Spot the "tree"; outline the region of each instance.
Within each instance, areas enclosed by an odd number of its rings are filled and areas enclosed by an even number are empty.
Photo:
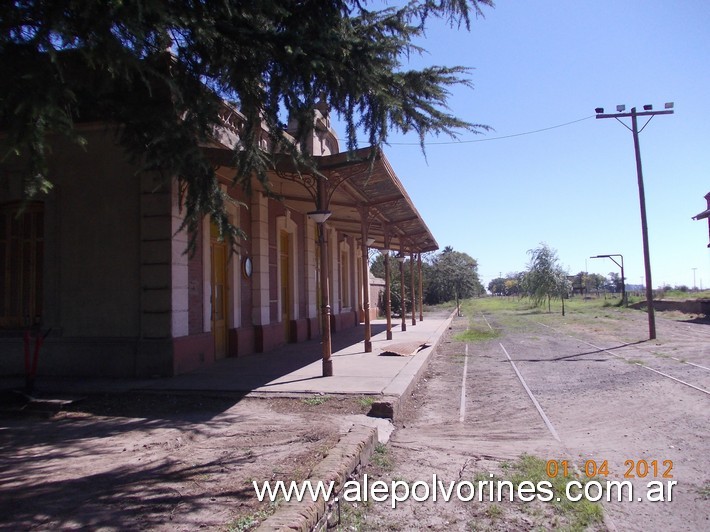
[[[435,256],[432,263],[431,277],[426,297],[427,303],[434,304],[454,300],[458,310],[460,299],[480,295],[484,290],[479,278],[477,270],[478,266],[477,261],[465,253],[454,251],[451,246],[447,246],[442,252]]]
[[[509,296],[514,295],[520,295],[520,285],[521,283],[520,278],[520,274],[508,274],[508,277],[505,282],[505,294]]]
[[[398,261],[391,256],[389,257],[390,275],[391,308],[392,314],[399,314],[401,310],[401,279]],[[377,278],[385,279],[384,256],[379,251],[374,258],[370,267],[371,273]],[[404,270],[405,288],[407,299],[405,303],[405,312],[407,307],[411,305],[411,296],[410,292],[411,282],[411,273],[410,262],[407,257],[402,265]],[[428,254],[424,254],[422,258],[422,281],[423,293],[427,293],[431,277],[431,265],[427,259]],[[416,288],[418,291],[418,264],[415,264],[415,282]]]
[[[609,280],[609,284],[610,284],[614,292],[622,292],[622,280],[620,274],[617,272],[610,272],[608,275]]]
[[[587,284],[587,273],[583,271],[579,271],[574,277],[572,281],[573,291],[578,293],[583,296],[586,292]]]
[[[488,286],[488,290],[491,294],[501,296],[506,294],[506,279],[502,277],[493,279],[489,282]]]
[[[528,269],[525,275],[525,286],[527,294],[536,305],[541,306],[547,301],[548,312],[551,312],[551,299],[561,298],[563,305],[563,315],[564,313],[564,299],[567,295],[570,288],[570,284],[567,278],[567,274],[558,263],[557,252],[544,243],[540,243],[540,247],[528,251],[530,258]]]
[[[468,84],[467,68],[438,66],[406,71],[401,59],[422,50],[411,42],[423,34],[429,18],[443,18],[453,27],[470,27],[470,17],[482,15],[481,6],[492,6],[492,0],[412,1],[401,7],[374,9],[357,0],[265,0],[257,2],[177,0],[173,2],[97,2],[86,0],[17,0],[4,3],[0,15],[0,69],[9,74],[0,79],[0,119],[4,133],[2,160],[22,164],[25,198],[30,199],[48,192],[53,186],[48,172],[49,134],[63,135],[80,144],[86,142],[76,124],[82,121],[100,119],[120,126],[120,143],[148,170],[159,170],[167,179],[178,178],[185,208],[184,226],[193,231],[206,213],[210,215],[222,233],[231,240],[240,234],[229,224],[224,207],[225,197],[217,183],[214,170],[201,149],[220,124],[219,113],[224,100],[235,103],[245,118],[233,157],[237,170],[234,184],[249,190],[254,176],[268,188],[267,172],[274,166],[274,152],[308,164],[298,145],[313,129],[312,108],[323,99],[345,122],[348,149],[357,147],[356,133],[360,127],[373,147],[382,145],[390,131],[416,132],[423,148],[426,134],[454,135],[461,129],[477,132],[487,127],[462,121],[446,111],[449,87]],[[283,133],[283,116],[300,123],[294,144]],[[260,148],[263,134],[269,135],[269,151]]]
[[[509,273],[504,277],[496,278],[489,282],[488,289],[493,295],[506,296],[519,295],[521,287],[521,273]]]
[[[588,275],[589,286],[596,292],[598,297],[600,290],[604,290],[607,282],[606,278],[599,274],[593,273]]]

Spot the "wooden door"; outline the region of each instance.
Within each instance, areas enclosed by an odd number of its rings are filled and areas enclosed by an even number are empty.
[[[211,290],[212,312],[211,321],[215,344],[215,358],[222,358],[226,357],[228,348],[228,293],[227,262],[228,256],[226,244],[217,240],[216,238],[211,238]]]

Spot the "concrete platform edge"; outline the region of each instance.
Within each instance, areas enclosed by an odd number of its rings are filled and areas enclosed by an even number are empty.
[[[376,428],[362,425],[353,425],[350,429],[331,450],[326,458],[316,465],[311,473],[309,480],[314,483],[321,481],[325,484],[334,482],[333,496],[330,501],[323,500],[311,501],[308,497],[301,501],[284,502],[277,508],[276,512],[265,520],[256,530],[264,532],[283,531],[298,531],[305,532],[313,530],[324,530],[328,528],[328,517],[338,495],[346,483],[360,468],[368,463],[378,440],[378,433]]]
[[[431,357],[440,343],[445,330],[449,327],[456,314],[455,308],[447,319],[438,327],[430,337],[434,339],[429,346],[416,354],[413,358],[411,363],[406,365],[383,391],[383,398],[373,404],[368,416],[389,418],[394,422],[398,420],[402,410],[411,396],[416,385],[428,366]]]

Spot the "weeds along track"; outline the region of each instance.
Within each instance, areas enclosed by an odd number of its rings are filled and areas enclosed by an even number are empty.
[[[710,397],[710,368],[701,364],[691,362],[669,355],[658,355],[649,352],[648,348],[639,343],[625,343],[620,341],[617,345],[604,347],[596,345],[602,341],[598,339],[596,344],[588,341],[576,335],[572,335],[559,329],[535,320],[527,318],[533,323],[549,330],[577,341],[647,371],[653,372],[663,377],[695,390]],[[619,351],[625,352],[628,350],[635,354],[640,354],[642,358],[622,356]]]

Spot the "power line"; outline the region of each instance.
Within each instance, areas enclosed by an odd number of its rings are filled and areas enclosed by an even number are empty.
[[[586,117],[560,124],[548,127],[530,131],[519,133],[502,136],[477,139],[459,140],[435,142],[426,142],[425,146],[438,145],[443,145],[462,144],[483,142],[506,139],[516,137],[535,134],[567,126],[596,117],[594,114]],[[420,142],[388,142],[389,145],[414,145],[419,146]]]

